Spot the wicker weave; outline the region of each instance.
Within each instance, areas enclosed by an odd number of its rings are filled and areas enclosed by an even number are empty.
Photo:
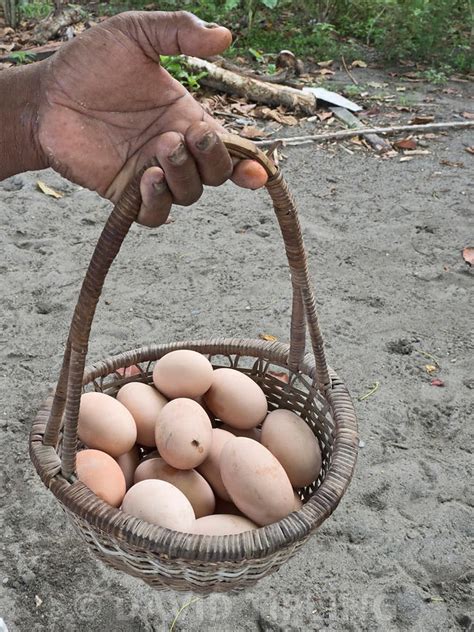
[[[137,577],[158,589],[171,589],[204,593],[242,590],[281,566],[336,508],[350,481],[356,460],[358,441],[355,415],[350,397],[342,381],[327,367],[296,209],[281,174],[275,165],[249,142],[227,135],[224,143],[235,157],[257,159],[270,176],[267,185],[282,232],[292,277],[293,299],[290,344],[257,340],[221,339],[155,345],[130,351],[85,368],[85,360],[92,321],[107,273],[139,209],[139,174],[129,185],[109,217],[89,265],[72,322],[61,372],[54,395],[46,401],[35,419],[30,436],[30,456],[43,482],[54,494],[78,531],[98,557],[115,568]],[[135,380],[150,383],[154,363],[168,351],[187,348],[208,356],[214,367],[229,366],[247,374],[264,390],[270,409],[287,408],[300,415],[318,438],[324,460],[318,481],[299,491],[304,507],[276,523],[238,535],[206,536],[180,533],[146,523],[106,504],[77,479],[74,473],[78,447],[77,426],[79,404],[82,391],[94,390],[114,395],[123,384]],[[116,369],[137,365],[140,374],[125,378]],[[310,333],[312,354],[305,355],[305,327]],[[288,375],[288,383],[280,378],[282,371]]]

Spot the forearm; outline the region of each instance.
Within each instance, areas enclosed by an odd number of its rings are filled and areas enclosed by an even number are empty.
[[[37,136],[38,116],[38,106],[41,92],[40,81],[42,66],[41,62],[18,68],[11,68],[0,72],[0,180],[15,174],[30,170],[41,169],[46,166],[44,158],[40,150]]]

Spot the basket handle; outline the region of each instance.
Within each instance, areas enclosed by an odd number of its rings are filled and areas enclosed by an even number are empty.
[[[141,201],[139,184],[141,176],[140,172],[130,181],[111,213],[100,236],[85,276],[73,316],[60,374],[43,441],[47,445],[56,446],[65,408],[61,464],[62,475],[69,479],[75,470],[77,447],[77,425],[85,363],[91,327],[96,308],[108,270],[120,250],[121,245],[138,213]],[[270,195],[283,237],[290,270],[293,293],[289,355],[288,362],[290,369],[297,370],[305,352],[305,334],[307,321],[316,366],[315,381],[321,390],[328,388],[330,381],[323,346],[323,341],[319,326],[314,296],[308,273],[307,259],[302,238],[301,229],[294,201],[279,169],[270,158],[249,141],[233,135],[222,135],[224,144],[232,156],[242,159],[253,159],[263,166],[269,176],[266,187]]]

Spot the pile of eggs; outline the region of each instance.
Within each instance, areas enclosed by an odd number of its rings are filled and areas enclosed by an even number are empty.
[[[149,523],[192,534],[219,535],[240,533],[276,522],[301,507],[302,503],[295,490],[310,484],[318,477],[321,467],[321,454],[318,442],[311,430],[299,416],[285,408],[268,412],[266,397],[260,387],[247,375],[231,368],[214,369],[205,356],[190,350],[177,350],[164,355],[154,366],[153,385],[135,381],[122,386],[115,397],[99,392],[85,392],[81,398],[78,425],[79,438],[86,448],[77,453],[77,476],[90,490],[107,503]],[[220,423],[220,427],[212,428],[210,415]]]

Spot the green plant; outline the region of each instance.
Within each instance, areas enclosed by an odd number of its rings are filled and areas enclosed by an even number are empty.
[[[183,84],[187,88],[192,91],[198,90],[200,86],[199,81],[208,73],[204,72],[196,74],[189,71],[181,57],[177,56],[167,56],[161,55],[160,60],[162,65],[172,76]]]
[[[30,19],[45,19],[48,15],[54,11],[54,7],[53,3],[41,0],[31,0],[27,2],[20,4],[18,8],[19,10],[19,16]]]
[[[30,63],[36,60],[36,56],[34,53],[25,51],[16,51],[9,54],[9,59],[15,63],[21,65]]]

